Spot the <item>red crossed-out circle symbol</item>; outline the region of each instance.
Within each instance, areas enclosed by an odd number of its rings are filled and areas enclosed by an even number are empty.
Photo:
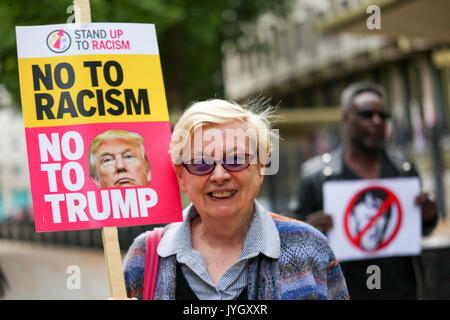
[[[361,250],[371,252],[378,251],[389,245],[397,235],[401,225],[402,219],[402,209],[399,201],[396,195],[387,188],[379,186],[370,186],[359,191],[352,197],[346,209],[344,216],[344,231],[351,243]],[[374,209],[369,219],[366,219],[365,223],[355,230],[351,230],[351,220],[355,215],[355,208],[367,194],[370,194],[374,192],[383,195],[383,200],[378,198],[377,206]],[[397,216],[393,220],[395,224],[389,230],[388,234],[384,235],[377,245],[371,249],[362,244],[363,237],[367,236],[370,230],[374,230],[374,226],[384,218],[388,212]]]

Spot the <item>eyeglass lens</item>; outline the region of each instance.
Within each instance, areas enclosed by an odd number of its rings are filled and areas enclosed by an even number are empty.
[[[205,175],[210,173],[214,170],[216,166],[216,162],[212,159],[196,159],[191,161],[191,163],[182,163],[190,173],[194,175]],[[250,159],[249,155],[235,155],[235,156],[224,158],[220,163],[226,170],[235,172],[243,170],[247,168],[250,164]]]

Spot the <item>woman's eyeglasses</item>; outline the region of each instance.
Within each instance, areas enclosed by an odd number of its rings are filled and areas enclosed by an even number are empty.
[[[386,120],[390,118],[390,117],[389,113],[383,111],[369,110],[364,110],[362,111],[353,111],[353,113],[354,113],[360,117],[366,119],[372,119],[375,114],[379,116],[381,120],[385,121]]]
[[[217,163],[214,159],[210,158],[206,159],[202,158],[200,159],[194,159],[189,163],[183,163],[183,165],[187,170],[190,174],[200,176],[209,174],[214,171]],[[248,168],[250,164],[253,157],[247,154],[242,155],[235,155],[223,158],[219,163],[228,171],[235,172],[241,171]]]

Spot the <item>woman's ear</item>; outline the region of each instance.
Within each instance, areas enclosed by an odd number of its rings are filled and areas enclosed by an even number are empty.
[[[259,183],[262,184],[264,180],[265,172],[266,168],[266,164],[260,164],[259,167],[259,172],[260,176],[259,179]]]
[[[268,160],[269,156],[270,156],[270,152],[269,152],[262,154],[258,154],[258,163],[261,182],[262,184],[264,177]]]
[[[178,183],[180,188],[183,193],[186,193],[187,191],[184,179],[186,172],[183,167],[182,165],[174,165],[173,167],[175,172]]]

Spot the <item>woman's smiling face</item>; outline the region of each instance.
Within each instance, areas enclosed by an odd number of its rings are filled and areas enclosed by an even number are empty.
[[[176,165],[175,169],[181,190],[187,193],[198,212],[203,217],[220,219],[239,215],[243,217],[253,213],[253,201],[256,197],[263,180],[260,164],[253,163],[246,169],[235,172],[226,170],[220,163],[222,159],[227,158],[231,155],[239,155],[256,153],[250,149],[248,141],[244,142],[239,138],[237,142],[226,138],[231,132],[245,132],[247,128],[243,122],[234,121],[223,124],[214,124],[203,126],[201,131],[194,132],[192,147],[192,160],[202,158],[213,158],[217,164],[211,173],[199,176],[189,173],[186,168],[181,165]],[[201,141],[201,144],[195,142],[197,135]]]

